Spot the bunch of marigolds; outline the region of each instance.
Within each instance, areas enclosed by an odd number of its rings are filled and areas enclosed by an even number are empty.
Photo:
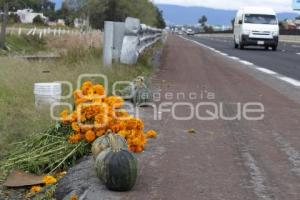
[[[101,137],[109,130],[125,138],[128,144],[128,148],[133,152],[138,153],[143,151],[148,138],[156,137],[157,133],[155,131],[151,130],[146,133],[144,131],[144,125],[143,121],[130,115],[126,110],[122,109],[124,102],[123,98],[116,96],[106,96],[104,86],[87,81],[81,86],[80,90],[76,90],[73,94],[74,98],[75,108],[73,112],[69,114],[68,110],[64,110],[61,114],[62,122],[65,124],[70,124],[73,131],[69,138],[69,143],[76,143],[82,140],[84,140],[89,143],[93,142],[97,137]]]

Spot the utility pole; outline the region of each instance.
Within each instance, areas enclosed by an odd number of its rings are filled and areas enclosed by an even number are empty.
[[[6,30],[8,19],[8,3],[5,3],[4,6],[2,18],[2,23],[0,37],[0,48],[3,49],[5,48],[5,42],[6,34]]]

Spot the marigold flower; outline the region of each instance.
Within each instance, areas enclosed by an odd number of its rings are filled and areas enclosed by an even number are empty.
[[[130,117],[129,113],[125,110],[121,109],[123,110],[119,110],[115,111],[113,117],[114,117],[121,120],[126,120],[130,119]]]
[[[72,118],[71,117],[69,114],[69,113],[68,109],[66,109],[60,113],[60,117],[61,121],[64,121],[62,122],[66,124],[69,123]]]
[[[123,138],[127,138],[125,137],[129,134],[128,133],[126,130],[122,130],[118,132],[118,135],[122,136]]]
[[[41,186],[32,186],[30,190],[30,193],[37,193],[41,192],[42,188]]]
[[[47,175],[49,176],[44,176],[43,181],[44,184],[48,185],[52,185],[56,183],[57,181],[57,179],[52,176]]]
[[[114,109],[118,109],[122,107],[124,105],[124,101],[122,97],[116,96],[110,96],[112,97],[108,97],[104,99],[106,103]]]
[[[102,129],[97,129],[96,132],[97,137],[99,137],[103,136],[106,132],[106,130]]]
[[[147,138],[153,138],[157,137],[157,132],[153,130],[149,130],[147,133]]]
[[[142,130],[144,128],[144,124],[140,119],[132,118],[133,119],[126,120],[127,128],[129,130]]]
[[[75,100],[80,99],[83,95],[81,90],[76,90],[73,92],[73,96]]]
[[[69,114],[67,110],[61,113],[61,114],[66,123],[70,124],[75,134],[69,135],[69,143],[76,143],[83,139],[87,142],[92,143],[97,137],[101,137],[109,129],[123,137],[128,142],[128,147],[132,152],[139,153],[143,151],[148,138],[152,138],[157,136],[157,134],[154,130],[150,130],[145,135],[143,121],[130,115],[127,111],[121,108],[124,103],[124,99],[118,96],[105,97],[105,88],[100,84],[94,85],[91,81],[87,81],[82,84],[81,88],[73,93],[75,105],[75,109],[73,113]]]
[[[80,132],[80,128],[78,124],[75,122],[73,122],[71,126],[72,126],[72,130],[77,131],[75,132]]]
[[[71,144],[73,144],[77,143],[82,139],[80,134],[78,132],[77,134],[73,134],[69,136],[69,141],[67,141]]]
[[[105,94],[105,90],[103,86],[99,84],[93,86],[94,93],[100,96],[103,96]]]
[[[81,89],[83,95],[87,95],[88,91],[93,85],[94,84],[90,81],[87,81],[83,83]]]
[[[90,143],[94,141],[96,138],[96,137],[95,133],[91,130],[86,132],[85,137],[86,141]]]
[[[82,85],[81,90],[86,89],[87,89],[93,86],[93,83],[90,81],[85,81]]]
[[[76,195],[71,195],[70,200],[78,200],[78,196]]]
[[[82,124],[81,126],[80,124],[81,133],[85,133],[92,130],[92,127],[90,125],[86,125]]]

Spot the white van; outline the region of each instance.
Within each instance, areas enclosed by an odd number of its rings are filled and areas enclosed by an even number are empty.
[[[276,14],[274,10],[269,8],[253,7],[247,7],[239,9],[237,13],[235,20],[234,27],[234,44],[235,48],[244,49],[245,46],[255,45],[256,46],[263,46],[268,50],[270,46],[275,51],[277,50],[279,34],[279,29],[278,20]]]

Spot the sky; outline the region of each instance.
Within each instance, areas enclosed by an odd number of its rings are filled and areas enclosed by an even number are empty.
[[[152,0],[154,3],[159,4],[172,4],[184,6],[198,6],[205,7],[214,8],[218,9],[235,10],[241,7],[248,6],[270,7],[274,9],[279,12],[288,12],[292,11],[292,1],[294,0],[247,0],[249,1],[241,0]]]
[[[292,11],[292,2],[293,0],[244,0],[152,0],[154,3],[159,4],[171,4],[185,6],[199,6],[212,8],[221,9],[231,10],[235,10],[241,7],[248,6],[273,7],[277,12],[288,12]],[[58,4],[57,6],[58,8],[60,3],[61,5],[62,0],[51,0]]]

